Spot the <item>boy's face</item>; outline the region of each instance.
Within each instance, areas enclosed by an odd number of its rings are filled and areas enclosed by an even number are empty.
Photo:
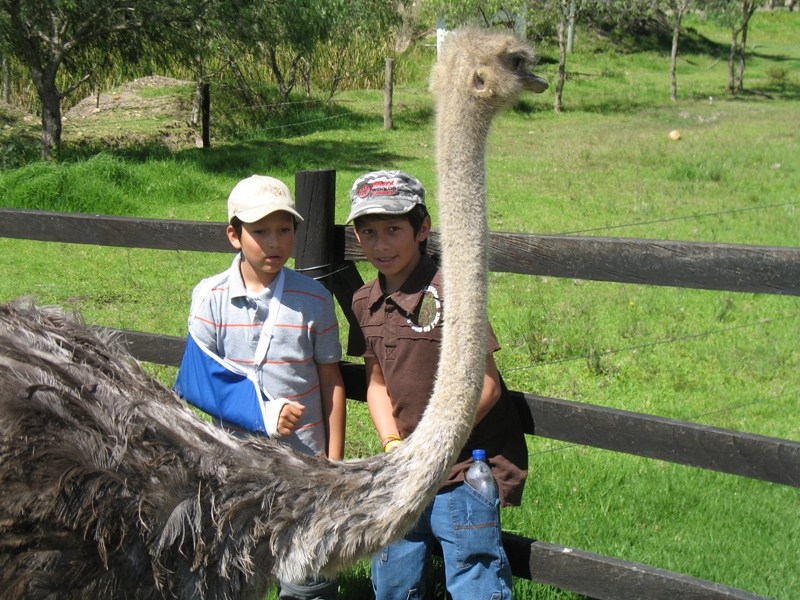
[[[252,291],[259,291],[271,283],[290,256],[295,236],[295,226],[293,216],[285,211],[276,211],[253,223],[242,223],[241,236],[237,236],[235,229],[230,225],[227,230],[229,239],[234,248],[242,251],[243,257],[241,268],[243,278],[248,289]]]
[[[416,235],[407,217],[365,216],[357,219],[355,226],[355,233],[369,262],[378,269],[385,279],[388,293],[392,293],[397,290],[417,266],[421,258],[419,246],[427,237],[430,231],[430,219],[426,217]]]

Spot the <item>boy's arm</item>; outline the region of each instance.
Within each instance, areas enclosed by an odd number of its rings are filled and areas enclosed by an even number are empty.
[[[498,371],[492,353],[488,352],[486,359],[486,370],[483,389],[475,420],[475,424],[481,421],[495,405],[501,396],[501,386]]]
[[[385,440],[389,436],[395,436],[399,439],[399,430],[393,415],[391,399],[388,393],[383,373],[378,360],[374,357],[365,357],[365,362],[367,382],[367,401],[369,412],[381,440]]]
[[[346,400],[344,384],[338,362],[323,364],[316,363],[320,384],[320,392],[328,442],[327,453],[328,458],[334,460],[342,460],[344,456],[344,447],[346,416]]]

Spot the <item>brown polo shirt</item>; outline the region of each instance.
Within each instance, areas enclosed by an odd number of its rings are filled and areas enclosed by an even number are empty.
[[[435,262],[425,254],[416,269],[396,292],[388,296],[382,290],[382,275],[365,285],[354,294],[352,304],[354,314],[360,325],[363,341],[352,333],[348,353],[377,359],[381,367],[392,403],[394,417],[402,437],[407,437],[414,431],[428,403],[434,384],[438,364],[443,321],[442,311],[443,299],[441,274]],[[463,481],[465,472],[471,463],[472,449],[483,448],[498,484],[502,505],[519,505],[527,472],[527,448],[517,410],[504,385],[503,392],[496,404],[474,429],[444,486]],[[489,325],[487,352],[494,352],[500,347]]]

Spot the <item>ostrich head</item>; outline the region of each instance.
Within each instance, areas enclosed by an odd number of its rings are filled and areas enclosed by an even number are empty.
[[[430,86],[432,92],[437,98],[457,97],[458,101],[474,103],[481,106],[491,114],[515,100],[522,91],[543,92],[548,88],[548,83],[531,71],[536,61],[532,47],[506,32],[471,29],[451,33],[445,43],[436,66],[432,74]]]

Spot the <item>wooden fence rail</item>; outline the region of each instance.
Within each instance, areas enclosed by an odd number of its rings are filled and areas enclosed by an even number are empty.
[[[511,391],[526,434],[609,450],[791,486],[800,487],[800,442],[791,441],[661,417],[515,391]],[[185,344],[184,338],[126,330],[110,329],[121,334],[133,356],[140,360],[171,366],[179,366]],[[348,399],[366,401],[364,365],[344,362],[341,366]]]
[[[612,238],[490,233],[490,268],[496,271],[620,282],[732,291],[800,295],[800,248],[768,247]],[[800,443],[521,392],[512,391],[527,434],[682,464],[782,484],[800,487]],[[515,575],[602,600],[663,599],[673,598],[751,600],[762,598],[745,591],[656,568],[504,533],[504,543]],[[187,251],[233,253],[222,223],[130,218],[0,208],[0,237],[69,243]],[[352,262],[365,259],[350,228],[333,224],[335,171],[298,172],[295,189],[298,210],[308,217],[297,231],[294,267],[315,276],[317,268],[349,317],[349,295],[361,281]],[[176,366],[180,363],[185,342],[184,338],[126,330],[117,330],[134,356],[141,361]],[[341,363],[348,398],[363,401],[366,395],[363,364]],[[438,251],[435,231],[429,248]]]
[[[546,276],[727,291],[793,295],[800,295],[800,248],[617,238],[502,233],[492,232],[490,236],[490,269],[494,271]],[[192,251],[233,253],[233,249],[224,234],[227,224],[21,210],[0,208],[0,236],[35,240],[94,245]],[[350,227],[336,226],[334,243],[339,250],[337,261],[359,261],[365,259]],[[430,244],[431,251],[436,253],[438,234],[434,229]]]

